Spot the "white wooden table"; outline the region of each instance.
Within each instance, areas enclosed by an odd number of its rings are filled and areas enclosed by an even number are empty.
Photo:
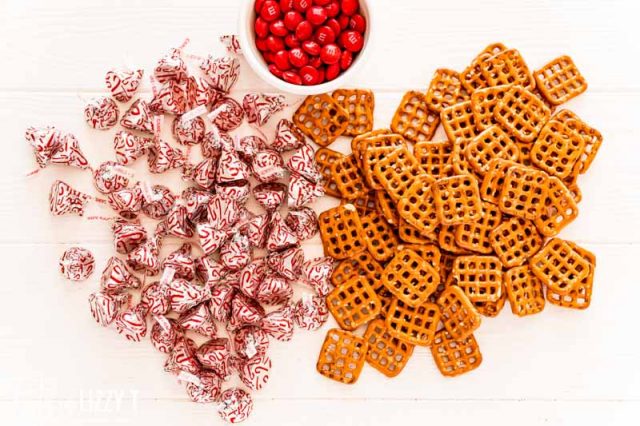
[[[575,0],[472,1],[376,0],[380,35],[373,56],[354,85],[373,89],[376,94],[376,126],[386,126],[402,94],[407,89],[425,89],[436,67],[462,69],[483,46],[496,40],[520,49],[532,68],[566,52],[573,57],[589,81],[589,91],[568,106],[604,134],[605,142],[590,172],[579,180],[584,195],[578,219],[562,234],[598,254],[593,305],[584,313],[548,306],[542,314],[520,320],[506,309],[498,319],[486,319],[476,335],[485,358],[482,367],[455,380],[440,376],[427,350],[419,347],[403,373],[392,381],[366,366],[358,384],[344,387],[315,373],[315,359],[327,326],[317,333],[299,332],[289,344],[272,344],[273,376],[265,390],[255,393],[255,410],[248,424],[463,424],[636,424],[640,414],[640,344],[638,338],[640,283],[636,270],[640,256],[640,156],[639,3],[634,0],[601,1]],[[36,165],[23,137],[26,126],[52,124],[75,133],[93,164],[112,158],[113,132],[90,131],[82,119],[82,99],[104,91],[103,76],[108,67],[132,63],[149,69],[166,50],[189,36],[193,53],[222,52],[216,36],[235,31],[237,7],[235,0],[143,1],[3,0],[0,4],[0,121],[3,130],[0,205],[0,248],[2,275],[0,294],[0,425],[174,424],[204,425],[221,423],[213,406],[192,404],[175,378],[162,371],[163,357],[147,343],[128,343],[112,329],[100,329],[89,316],[87,296],[97,288],[98,272],[88,282],[72,285],[57,273],[57,260],[66,247],[80,244],[95,252],[99,272],[113,249],[109,228],[104,222],[49,216],[46,196],[53,180],[60,177],[83,191],[94,192],[85,172],[52,166],[29,180],[21,177]],[[234,95],[238,98],[248,91],[269,91],[244,64]],[[308,257],[322,253],[317,239],[304,247]],[[155,178],[176,188],[177,174]],[[135,169],[143,175],[146,165],[142,160]],[[315,206],[320,210],[332,204],[324,200]],[[335,145],[346,150],[345,140]]]

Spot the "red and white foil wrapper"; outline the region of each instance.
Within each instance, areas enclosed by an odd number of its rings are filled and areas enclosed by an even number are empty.
[[[235,295],[236,291],[232,286],[224,283],[219,283],[213,286],[212,286],[210,291],[211,297],[209,302],[210,306],[210,310],[215,320],[222,322],[227,322],[231,315],[231,307],[232,301]]]
[[[289,151],[301,147],[305,142],[304,136],[294,123],[286,119],[281,119],[277,125],[275,138],[271,145],[272,148],[279,152]]]
[[[196,230],[200,246],[206,255],[210,255],[217,251],[224,243],[228,237],[228,231],[220,229],[213,225],[208,223],[202,223],[197,225]]]
[[[128,219],[135,219],[138,215],[142,208],[143,198],[142,191],[139,184],[131,188],[126,188],[110,193],[107,197],[107,201],[110,207],[122,217]]]
[[[147,238],[147,234],[146,230],[139,221],[130,221],[118,218],[112,223],[111,228],[113,235],[116,252],[123,254],[127,254],[136,248],[141,244],[145,242]]]
[[[167,113],[168,114],[181,115],[185,113],[187,107],[186,104],[186,95],[184,86],[172,80],[170,80],[157,90],[153,98],[149,104],[149,108],[152,113],[157,114]]]
[[[285,185],[281,183],[272,182],[270,183],[263,183],[258,185],[253,188],[253,194],[256,201],[268,212],[272,212],[278,209],[283,203],[287,195],[287,189]]]
[[[162,269],[171,268],[174,270],[174,278],[183,278],[190,281],[194,279],[196,275],[196,270],[195,261],[192,256],[192,245],[189,243],[184,243],[181,247],[169,254],[163,261],[161,265]]]
[[[263,278],[260,283],[255,298],[261,303],[269,305],[278,305],[286,302],[293,296],[293,289],[289,281],[276,273],[269,271]]]
[[[266,140],[254,135],[239,138],[234,138],[234,146],[236,151],[240,157],[243,161],[248,162],[260,151],[265,149],[267,146]]]
[[[164,315],[168,313],[170,309],[170,302],[168,294],[168,287],[162,283],[157,281],[145,287],[142,292],[141,299],[141,303],[147,305],[150,314],[155,315]]]
[[[202,142],[205,134],[205,123],[203,118],[198,116],[188,120],[183,119],[183,117],[176,117],[173,122],[172,132],[178,143],[185,145],[194,145]]]
[[[218,162],[218,166],[216,176],[216,183],[227,183],[241,180],[245,181],[248,180],[250,174],[247,165],[241,161],[234,149],[230,147],[223,147]]]
[[[321,183],[314,183],[309,181],[296,173],[291,173],[288,188],[288,206],[291,208],[300,208],[306,204],[314,202],[319,197],[324,196],[324,189]]]
[[[236,200],[239,203],[244,204],[248,199],[251,193],[251,186],[247,180],[243,180],[236,181],[227,183],[216,183],[214,186],[215,193],[225,198],[232,199]]]
[[[270,253],[267,259],[267,262],[270,268],[288,280],[296,280],[299,278],[302,265],[304,261],[304,255],[302,249],[298,247],[292,247],[281,252]]]
[[[206,285],[209,286],[216,284],[220,281],[226,272],[224,267],[210,256],[203,256],[195,259],[196,274],[197,278]]]
[[[122,335],[128,340],[138,342],[146,335],[147,329],[146,313],[147,315],[146,307],[142,304],[138,304],[137,306],[131,307],[116,315],[114,322],[117,332]]]
[[[100,96],[89,100],[85,106],[84,111],[85,121],[93,128],[99,130],[107,130],[118,124],[119,111],[118,106],[112,98],[104,96]]]
[[[240,230],[248,237],[250,245],[255,248],[265,248],[268,235],[269,223],[269,213],[265,213],[260,215],[256,215],[250,218],[241,226]]]
[[[217,194],[212,197],[207,206],[207,211],[209,224],[213,225],[214,228],[224,230],[230,229],[236,222],[238,220],[241,208],[240,204],[235,200]]]
[[[168,214],[175,202],[175,197],[169,188],[162,185],[153,185],[147,195],[143,189],[143,195],[142,212],[150,218],[158,220],[163,218]],[[144,184],[141,188],[144,189]]]
[[[77,139],[72,133],[61,132],[59,138],[58,143],[49,160],[53,164],[61,164],[82,169],[86,169],[90,168],[87,158],[81,150]]]
[[[308,180],[315,183],[319,182],[323,176],[319,173],[317,164],[314,157],[314,150],[310,145],[305,143],[294,151],[291,156],[286,162],[286,166],[292,173],[296,173],[302,176]]]
[[[205,74],[212,86],[216,89],[224,93],[228,93],[239,77],[240,67],[240,63],[238,59],[229,56],[216,58],[209,56],[200,62],[200,68]]]
[[[177,322],[180,327],[185,330],[190,330],[207,337],[215,337],[217,330],[217,328],[210,311],[207,303],[203,302],[184,313],[180,316]]]
[[[282,178],[285,174],[284,162],[281,156],[276,150],[266,149],[256,153],[251,160],[251,170],[256,179],[262,182],[274,182]]]
[[[122,116],[120,123],[123,127],[132,130],[136,130],[150,134],[154,134],[155,127],[152,114],[148,103],[141,99],[136,100]]]
[[[158,174],[163,173],[171,169],[180,168],[184,166],[186,157],[180,149],[174,147],[163,141],[159,140],[149,147],[147,161],[148,159],[148,167],[150,172]]]
[[[154,235],[145,242],[129,253],[127,257],[127,264],[135,270],[144,272],[148,276],[152,276],[156,275],[160,272],[159,251],[161,242],[158,236]]]
[[[268,383],[272,364],[270,358],[266,355],[258,355],[245,361],[240,365],[239,374],[241,380],[245,386],[251,390],[257,391],[261,389]]]
[[[95,260],[93,254],[87,249],[80,247],[71,247],[64,252],[59,262],[60,270],[64,277],[72,281],[82,281],[88,278],[93,272],[95,268]]]
[[[267,266],[265,258],[259,258],[244,267],[240,273],[239,280],[239,289],[246,295],[252,298],[256,298],[258,293],[258,289],[267,271]]]
[[[311,331],[316,330],[322,326],[328,320],[329,312],[324,297],[317,296],[313,296],[306,294],[295,304],[294,318],[297,326],[303,329]]]
[[[221,393],[220,402],[218,406],[218,413],[222,419],[230,423],[239,423],[247,419],[253,410],[253,401],[250,395],[245,391],[239,388],[230,388]]]
[[[215,127],[213,129],[205,134],[201,147],[202,155],[206,158],[218,159],[221,155],[223,147],[229,148],[233,147],[233,139],[226,132],[222,132]]]
[[[187,67],[182,57],[183,53],[182,48],[172,48],[168,53],[159,60],[154,70],[154,76],[160,83],[164,83],[168,81],[174,81],[181,84],[187,77]]]
[[[190,187],[181,192],[181,198],[186,204],[188,215],[190,221],[195,224],[206,222],[207,218],[207,207],[212,197],[211,193],[194,187]]]
[[[208,107],[217,101],[222,95],[211,83],[204,78],[190,76],[187,80],[186,86],[187,106],[188,109],[194,109],[200,106]]]
[[[235,129],[239,127],[244,119],[244,111],[242,107],[235,99],[228,97],[224,97],[216,102],[212,107],[210,112],[207,116],[210,121],[222,131],[227,132]]]
[[[294,305],[288,304],[268,314],[262,319],[261,326],[262,330],[270,336],[280,341],[290,341],[293,335],[294,329]]]
[[[244,235],[240,233],[235,233],[220,247],[220,261],[228,271],[238,271],[245,267],[251,260],[251,252],[248,238]]]
[[[97,323],[104,327],[106,327],[113,322],[113,321],[122,308],[129,306],[132,297],[128,293],[122,294],[109,294],[101,291],[97,291],[89,296],[89,303],[92,316]]]
[[[25,138],[27,142],[33,149],[36,161],[40,168],[45,168],[50,161],[53,154],[58,148],[60,140],[60,132],[54,126],[46,126],[44,127],[29,127],[25,132]]]
[[[298,240],[296,236],[283,219],[278,211],[274,211],[271,215],[269,230],[266,247],[271,252],[280,251],[296,245],[298,244]]]
[[[114,137],[114,148],[117,162],[123,165],[127,165],[130,164],[147,153],[148,149],[153,143],[153,139],[149,138],[146,138],[134,135],[124,130],[119,130]]]
[[[217,159],[206,158],[195,164],[187,164],[183,167],[182,176],[183,180],[193,182],[200,188],[210,190],[215,183],[215,179],[217,168]]]
[[[164,225],[163,229],[167,236],[169,235],[184,239],[188,239],[194,237],[194,231],[191,224],[188,219],[187,207],[181,201],[177,201],[172,207],[162,223]]]
[[[334,268],[334,260],[330,257],[326,256],[308,260],[303,263],[301,270],[301,281],[314,289],[319,296],[324,297],[333,289],[330,278]]]
[[[171,308],[171,310],[181,313],[185,312],[210,298],[211,294],[208,287],[192,283],[183,279],[173,279],[168,286],[168,292]]]
[[[176,325],[174,320],[165,317],[161,315],[153,316],[154,320],[150,335],[150,339],[155,349],[162,353],[168,354],[172,352],[178,337],[182,332]]]
[[[229,379],[231,373],[229,363],[229,359],[232,353],[230,340],[226,338],[215,338],[206,342],[199,347],[196,352],[196,356],[201,365],[205,368],[214,372],[219,377],[225,381]]]
[[[242,54],[242,51],[238,36],[236,35],[222,35],[219,39],[222,44],[224,45],[228,52],[234,54],[238,55]]]
[[[141,284],[140,280],[130,271],[125,262],[113,255],[108,261],[106,266],[101,275],[101,288],[103,292],[110,294],[119,294],[130,288],[139,288]]]
[[[241,293],[236,293],[233,298],[231,304],[231,315],[229,323],[227,324],[230,329],[235,329],[247,325],[257,325],[265,314],[265,311],[259,303],[253,299],[248,297]]]
[[[255,326],[246,326],[236,330],[233,334],[233,344],[236,354],[245,359],[251,358],[257,355],[265,355],[269,347],[269,340],[266,332],[259,327]]]
[[[142,69],[135,70],[119,69],[114,69],[107,72],[105,79],[106,85],[113,97],[120,102],[127,102],[131,100],[138,89],[144,73]]]
[[[222,382],[216,374],[206,372],[202,372],[198,377],[199,380],[195,381],[189,381],[186,386],[186,390],[189,397],[193,402],[200,403],[211,403],[219,400],[221,395]]]
[[[50,211],[53,215],[58,216],[69,214],[74,214],[79,216],[83,216],[85,212],[85,208],[88,202],[92,197],[73,188],[63,181],[57,180],[52,185],[49,196],[49,205]]]
[[[166,360],[164,368],[166,372],[177,374],[184,372],[196,375],[200,372],[201,367],[195,355],[197,347],[193,340],[183,335],[179,334],[173,349]]]
[[[249,93],[244,96],[243,101],[243,106],[248,122],[261,127],[276,113],[282,110],[286,105],[284,95],[270,95],[254,93]]]
[[[317,215],[314,210],[308,207],[303,207],[298,209],[290,210],[287,215],[285,222],[294,233],[300,241],[306,240],[311,238],[317,234],[319,230],[318,219]]]
[[[126,188],[130,182],[129,177],[121,171],[122,165],[116,162],[110,161],[102,163],[93,173],[94,185],[99,192],[106,194]]]

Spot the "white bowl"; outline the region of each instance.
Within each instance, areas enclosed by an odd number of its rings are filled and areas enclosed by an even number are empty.
[[[255,44],[254,22],[256,17],[254,4],[256,0],[243,0],[239,14],[238,33],[241,47],[245,58],[255,73],[266,82],[280,91],[302,95],[306,95],[330,92],[341,87],[345,87],[347,83],[357,73],[364,63],[371,49],[372,7],[373,1],[359,0],[360,6],[360,12],[366,19],[367,25],[364,37],[363,49],[359,52],[350,68],[331,81],[322,84],[309,86],[291,84],[277,77],[270,72],[266,63]]]

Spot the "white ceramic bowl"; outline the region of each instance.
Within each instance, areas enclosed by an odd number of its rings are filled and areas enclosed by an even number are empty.
[[[359,0],[360,6],[360,12],[366,19],[367,25],[364,37],[364,48],[359,52],[350,68],[331,81],[318,85],[308,86],[291,84],[277,77],[270,72],[266,63],[255,44],[254,24],[256,16],[254,5],[256,0],[243,0],[239,14],[238,33],[241,47],[245,58],[255,73],[272,86],[281,91],[301,95],[306,95],[330,92],[341,87],[347,87],[347,83],[360,69],[369,55],[371,48],[371,28],[375,26],[372,17],[372,6],[373,0]]]

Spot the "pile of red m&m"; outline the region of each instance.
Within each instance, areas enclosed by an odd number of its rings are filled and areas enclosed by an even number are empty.
[[[256,37],[256,46],[267,63],[271,73],[289,83],[300,85],[317,85],[334,79],[351,66],[355,57],[364,47],[364,35],[367,23],[365,17],[361,14],[359,0],[256,0],[255,5],[256,17],[254,25]]]

